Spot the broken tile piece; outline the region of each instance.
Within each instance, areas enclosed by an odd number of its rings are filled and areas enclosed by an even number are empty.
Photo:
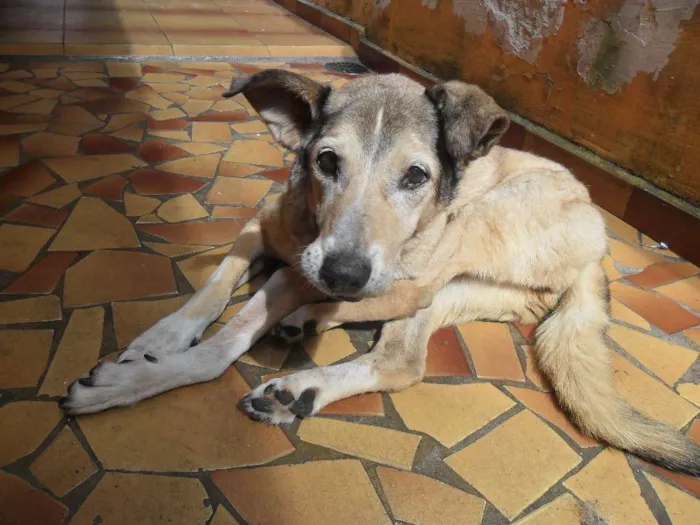
[[[67,326],[38,393],[53,396],[57,396],[66,393],[67,389],[75,379],[90,370],[99,359],[102,342],[104,315],[104,309],[100,307],[74,310],[69,318]]]
[[[289,354],[290,350],[289,345],[281,344],[272,339],[264,338],[253,345],[253,347],[240,358],[239,361],[250,365],[277,370],[281,368]]]
[[[111,133],[125,128],[131,125],[140,123],[146,120],[146,116],[142,113],[126,113],[124,114],[116,114],[111,116],[109,121],[102,131],[104,133]]]
[[[613,281],[618,279],[622,277],[622,275],[615,266],[614,260],[607,254],[603,259],[602,264],[609,281]]]
[[[228,143],[231,142],[231,129],[227,122],[194,122],[192,125],[192,140],[200,142]]]
[[[397,411],[408,428],[425,433],[433,437],[444,446],[450,448],[514,406],[514,402],[492,385],[487,383],[464,385],[448,385],[420,383],[403,391],[391,394],[391,398]],[[446,418],[444,413],[450,413],[452,417]]]
[[[67,182],[79,182],[122,172],[147,165],[143,161],[130,154],[114,154],[112,155],[100,155],[78,156],[59,158],[52,158],[45,161],[47,165]]]
[[[611,238],[609,239],[610,253],[614,260],[626,267],[634,269],[642,269],[652,264],[666,261],[667,259],[661,255],[634,247],[620,241]]]
[[[32,197],[26,200],[28,202],[51,207],[57,209],[61,209],[80,197],[82,195],[78,187],[77,182],[69,185],[63,186]]]
[[[186,141],[190,140],[189,134],[187,131],[175,130],[161,130],[163,131],[151,130],[149,134],[157,137],[169,139],[173,140]],[[183,148],[184,144],[178,144],[178,147],[188,150],[185,148]]]
[[[31,161],[15,168],[4,174],[0,181],[0,194],[6,194],[24,197],[31,197],[51,185],[55,180],[46,169],[39,161]]]
[[[45,487],[58,497],[62,497],[97,471],[96,467],[70,428],[66,426],[43,453],[32,463],[30,469],[35,478]]]
[[[371,393],[357,395],[334,402],[321,409],[318,414],[331,415],[374,416],[385,416],[383,399],[380,393],[375,392]]]
[[[471,322],[464,324],[458,325],[457,329],[466,344],[475,366],[478,377],[489,379],[505,379],[515,381],[524,381],[525,379],[519,359],[507,325],[502,323],[480,322]]]
[[[139,194],[146,195],[156,195],[173,194],[194,193],[207,184],[207,182],[193,179],[161,171],[147,169],[135,171],[128,177],[134,188]]]
[[[19,206],[6,215],[3,219],[8,222],[15,222],[26,223],[35,226],[50,228],[58,228],[69,215],[68,211],[51,209],[47,207],[39,206],[30,203],[26,203]]]
[[[106,200],[123,201],[122,192],[127,183],[126,179],[118,175],[111,175],[91,184],[83,189],[84,194],[100,198]]]
[[[697,522],[698,516],[700,516],[700,500],[691,496],[667,483],[645,472],[644,474],[651,484],[659,497],[674,525],[680,525],[684,524],[691,525]]]
[[[696,311],[700,311],[700,277],[696,276],[655,288],[657,292],[678,302]]]
[[[22,140],[22,145],[25,152],[32,157],[58,157],[75,155],[77,151],[80,139],[77,137],[46,132],[38,132],[27,137]]]
[[[254,140],[237,140],[231,146],[225,155],[223,160],[233,162],[267,166],[283,167],[284,162],[282,152],[271,144],[267,142]]]
[[[127,153],[132,152],[134,148],[130,145],[123,142],[112,136],[101,133],[89,133],[82,136],[82,147],[85,154],[89,155]]]
[[[295,525],[357,525],[361,524],[391,525],[392,521],[387,515],[361,463],[355,460],[338,460],[334,461],[313,461],[296,465],[287,465],[240,470],[218,471],[212,474],[213,480],[226,497],[249,523],[261,523]],[[276,501],[274,505],[268,504],[272,500]]]
[[[249,219],[255,217],[259,211],[254,208],[226,206],[215,206],[211,216],[214,219]]]
[[[34,487],[24,480],[12,474],[0,472],[0,522],[15,525],[60,525],[64,523],[69,511],[66,507],[42,491]]]
[[[226,509],[223,505],[220,505],[215,512],[214,516],[209,525],[240,525],[240,522],[235,519]]]
[[[610,306],[612,319],[626,323],[643,329],[649,331],[651,330],[651,326],[649,322],[619,301],[611,297]]]
[[[200,114],[208,110],[213,105],[213,101],[189,99],[181,106],[189,116],[195,116]]]
[[[697,406],[700,407],[700,385],[692,383],[682,383],[677,386],[676,389],[682,397],[690,401]]]
[[[161,205],[157,212],[158,216],[167,222],[173,223],[186,221],[208,217],[208,212],[199,203],[195,197],[190,194],[186,194],[181,196],[170,199]]]
[[[3,432],[0,436],[0,466],[4,466],[33,452],[44,440],[50,431],[54,429],[63,416],[56,403],[52,401],[47,402],[29,401],[17,401],[8,403],[0,408],[0,428],[7,429],[12,429],[12,432]]]
[[[140,243],[130,222],[123,216],[101,200],[93,197],[82,197],[76,205],[71,214],[51,245],[48,251],[69,251],[96,250],[112,248],[128,248],[139,247]]]
[[[249,207],[255,207],[267,193],[272,185],[271,181],[247,179],[243,179],[228,177],[218,177],[207,194],[206,201],[213,204],[238,204]]]
[[[129,91],[125,94],[125,97],[131,99],[145,103],[152,107],[164,110],[171,106],[171,102],[159,95],[157,91],[150,86],[146,85],[142,85],[136,89]]]
[[[221,155],[217,153],[203,155],[175,160],[163,163],[158,166],[159,169],[170,172],[188,176],[211,179],[215,176],[217,168]]]
[[[567,473],[580,463],[581,459],[560,437],[536,416],[528,411],[523,410],[472,444],[445,459],[446,463],[459,475],[472,485],[511,520],[541,496]]]
[[[7,324],[13,324],[39,322],[58,320],[62,319],[61,306],[60,301],[58,297],[50,295],[40,297],[0,302],[0,325]]]
[[[169,109],[154,110],[149,112],[149,117],[157,121],[168,120],[173,119],[177,119],[186,115],[178,108],[173,107]]]
[[[657,523],[643,498],[638,484],[623,454],[615,449],[606,449],[597,456],[579,472],[564,482],[565,486],[585,503],[593,505],[597,513],[609,523],[629,523],[653,525]]]
[[[106,62],[107,69],[109,77],[116,78],[132,77],[137,78],[142,77],[141,66],[138,62]]]
[[[313,361],[319,366],[326,366],[343,359],[355,353],[355,348],[350,339],[346,331],[341,328],[337,328],[306,339],[302,343],[306,352]]]
[[[526,375],[529,380],[542,391],[551,392],[553,389],[549,381],[540,369],[537,361],[535,347],[531,345],[523,345],[522,347],[526,357]]]
[[[382,488],[391,508],[394,518],[403,522],[420,524],[443,525],[454,525],[458,523],[471,524],[481,523],[482,518],[485,507],[485,503],[482,499],[425,476],[413,473],[380,466],[376,469]]]
[[[141,158],[150,163],[155,163],[163,161],[181,158],[189,156],[187,152],[176,146],[159,139],[152,139],[143,142],[140,147],[139,154]]]
[[[219,265],[230,250],[231,246],[229,245],[223,247],[198,254],[178,262],[177,265],[187,280],[195,290],[200,290]]]
[[[127,217],[138,217],[153,212],[161,203],[161,201],[155,198],[138,195],[130,193],[125,193],[124,197],[125,213]]]
[[[170,257],[177,257],[200,252],[211,248],[211,246],[201,245],[181,245],[165,243],[148,242],[144,242],[145,245],[162,255]]]
[[[122,251],[95,251],[68,269],[65,276],[64,291],[64,302],[66,307],[79,307],[110,302],[175,294],[177,290],[170,260],[162,256],[142,253]]]
[[[48,359],[53,337],[53,330],[0,330],[0,359],[2,363],[0,370],[0,389],[31,387],[36,387],[39,379],[45,368]]]
[[[221,161],[219,167],[220,175],[231,177],[243,177],[263,171],[263,168],[246,164],[242,164],[233,162]]]
[[[75,105],[68,106],[64,105],[56,109],[52,116],[53,120],[49,128],[51,132],[65,135],[80,136],[84,134],[98,129],[103,126],[103,122],[98,119],[91,113],[82,107]]]
[[[5,270],[13,272],[23,272],[29,267],[41,249],[56,232],[51,229],[10,224],[2,224],[0,227],[0,245],[2,248],[0,251],[0,270]]]
[[[14,282],[1,293],[5,294],[48,294],[52,292],[63,275],[65,271],[75,259],[78,253],[72,252],[56,252],[54,253],[49,253],[41,259],[33,266],[29,270],[13,281]]]
[[[158,300],[118,302],[112,304],[114,330],[116,335],[118,349],[126,348],[134,339],[161,320],[181,307],[192,296],[185,295],[171,298]]]
[[[138,226],[140,230],[150,233],[171,243],[178,244],[203,244],[219,245],[231,243],[236,239],[243,226],[243,221],[217,221],[215,222],[198,222],[174,224],[159,224]]]
[[[124,128],[111,134],[111,136],[125,140],[135,142],[140,142],[142,138],[144,131],[142,127],[136,123],[132,125]]]
[[[0,137],[0,168],[13,167],[19,165],[19,136],[11,135],[10,136]]]
[[[439,329],[430,338],[428,344],[425,375],[428,377],[443,376],[459,376],[468,377],[473,375],[459,342],[458,337],[452,326]]]
[[[549,503],[545,504],[518,521],[515,525],[566,525],[564,524],[579,525],[582,521],[582,507],[575,498],[568,493],[565,493]]]
[[[685,262],[665,262],[650,265],[641,272],[627,277],[627,280],[639,286],[646,288],[653,288],[697,274],[700,270],[696,266],[691,263]]]
[[[248,122],[243,122],[231,125],[231,128],[238,133],[242,134],[259,133],[264,133],[268,131],[268,129],[264,122],[256,119]]]

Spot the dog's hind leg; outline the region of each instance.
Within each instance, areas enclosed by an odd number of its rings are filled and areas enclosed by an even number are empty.
[[[476,319],[513,320],[526,313],[532,301],[532,292],[513,288],[503,288],[471,280],[455,280],[437,292],[430,307],[419,310],[411,317],[396,320],[385,324],[380,339],[372,351],[350,362],[302,371],[288,376],[274,379],[257,387],[241,401],[241,408],[254,419],[276,424],[292,422],[295,417],[312,415],[330,403],[357,394],[374,391],[395,391],[404,389],[421,380],[424,374],[428,340],[433,332],[443,326]],[[340,303],[346,314],[356,311],[360,303]],[[396,312],[389,308],[384,314],[390,319]]]

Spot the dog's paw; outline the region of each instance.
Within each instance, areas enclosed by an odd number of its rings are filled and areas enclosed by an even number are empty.
[[[241,399],[239,406],[251,419],[275,425],[292,423],[298,417],[304,417],[312,415],[320,409],[318,405],[318,389],[312,387],[303,389],[298,381],[294,380],[293,375],[283,378],[274,379],[258,387]]]
[[[317,322],[313,318],[311,308],[307,305],[299,308],[291,314],[280,321],[274,329],[273,334],[278,337],[290,343],[296,342],[301,340],[305,337],[310,336],[317,335]]]
[[[171,315],[161,320],[145,332],[137,337],[118,357],[118,363],[142,360],[144,359],[150,362],[156,362],[167,355],[183,352],[187,350],[192,346],[198,344],[204,329],[193,321],[180,319],[177,315]]]

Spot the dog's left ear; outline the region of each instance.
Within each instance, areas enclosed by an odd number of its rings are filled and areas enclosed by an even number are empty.
[[[234,79],[229,90],[222,94],[227,98],[242,93],[260,115],[277,141],[293,151],[298,150],[303,138],[318,120],[321,114],[323,104],[331,90],[330,86],[325,86],[302,76],[285,70],[269,69],[249,76]]]
[[[426,94],[436,107],[441,128],[441,138],[456,170],[461,171],[472,160],[486,155],[506,131],[510,124],[510,120],[505,110],[499,107],[493,99],[477,86],[458,81],[451,81],[433,86],[426,90]]]

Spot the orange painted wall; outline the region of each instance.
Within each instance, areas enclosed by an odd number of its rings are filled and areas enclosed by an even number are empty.
[[[443,78],[459,78],[483,86],[503,106],[582,145],[668,191],[696,204],[700,204],[700,8],[694,1],[591,0],[313,0],[323,6],[364,26],[368,38],[383,48]],[[508,21],[517,32],[524,20],[536,29],[513,44],[508,37]],[[484,6],[511,7],[501,20]],[[525,39],[525,50],[517,47]]]

